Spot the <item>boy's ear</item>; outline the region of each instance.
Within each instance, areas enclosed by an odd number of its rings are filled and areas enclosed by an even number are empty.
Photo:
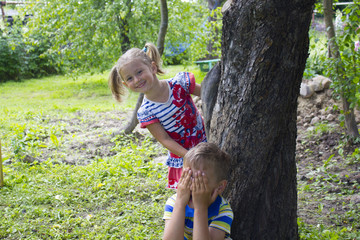
[[[224,180],[220,181],[220,182],[217,189],[218,194],[221,194],[225,189],[227,185],[227,180]]]

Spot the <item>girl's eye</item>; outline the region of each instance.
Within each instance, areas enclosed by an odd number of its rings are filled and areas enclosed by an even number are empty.
[[[143,72],[142,71],[143,70],[138,71],[138,75],[139,75]]]
[[[132,77],[130,77],[128,78],[127,79],[128,82],[132,80]]]

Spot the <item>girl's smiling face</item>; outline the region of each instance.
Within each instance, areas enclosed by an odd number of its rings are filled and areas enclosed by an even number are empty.
[[[123,80],[123,84],[127,87],[133,92],[146,93],[152,89],[154,83],[157,79],[156,74],[156,65],[153,63],[150,67],[146,64],[140,60],[136,59],[124,65],[120,71],[121,76]]]

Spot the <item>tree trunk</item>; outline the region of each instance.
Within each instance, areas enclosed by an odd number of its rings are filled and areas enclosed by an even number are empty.
[[[214,45],[214,41],[211,39],[210,39],[207,45],[207,49],[208,53],[206,57],[204,58],[209,59],[219,58],[217,57],[219,56],[214,55],[214,50],[215,52]],[[214,10],[219,7],[221,7],[222,3],[226,1],[224,0],[208,0],[208,7],[210,10]],[[209,16],[208,19],[209,22],[213,21],[217,21],[216,20],[218,16],[215,15],[214,17]],[[215,35],[217,35],[217,28],[216,31]]]
[[[141,105],[143,100],[144,94],[142,93],[140,93],[138,98],[137,101],[135,108],[132,114],[132,116],[130,120],[127,124],[122,130],[123,130],[125,134],[130,134],[134,130],[138,123],[137,114],[137,112]]]
[[[208,8],[211,10],[213,10],[217,8],[217,7],[221,7],[221,4],[227,0],[207,0],[208,4]]]
[[[297,100],[308,53],[308,47],[309,43],[308,32],[311,20],[314,0],[232,0],[230,7],[223,14],[222,58],[221,69],[221,75],[216,102],[212,114],[210,129],[209,141],[218,143],[220,147],[232,155],[232,170],[225,195],[230,201],[234,214],[234,219],[232,227],[232,239],[298,239],[297,218],[297,194],[295,152],[297,130],[296,126],[297,112]]]
[[[333,6],[332,0],[323,0],[324,14],[325,25],[328,39],[328,52],[329,57],[339,59],[340,55],[339,49],[335,41],[335,31],[333,21],[333,15],[332,4]],[[350,107],[350,103],[346,97],[344,93],[340,93],[341,97],[344,115],[345,117],[345,121],[346,133],[350,136],[355,138],[360,136],[358,131],[357,124],[355,118],[354,109]]]
[[[123,17],[120,16],[120,12],[118,16],[117,15],[117,19],[119,30],[119,41],[121,44],[121,50],[123,53],[129,49],[130,48],[129,29],[129,25],[127,21],[127,19],[130,19],[132,15],[132,10],[131,12],[132,6],[133,4],[131,0],[127,0],[126,5],[128,8],[125,16]]]
[[[160,0],[161,6],[161,20],[160,29],[157,42],[157,47],[159,51],[160,55],[162,55],[164,51],[165,36],[167,32],[168,24],[168,12],[167,1],[165,0]]]
[[[165,0],[160,0],[161,6],[161,21],[159,33],[157,41],[157,47],[159,51],[160,55],[162,55],[164,50],[165,37],[167,32],[168,22],[168,14],[167,1]],[[140,107],[143,100],[144,94],[140,93],[136,105],[131,118],[127,125],[121,130],[126,134],[129,134],[134,130],[138,123],[137,114],[137,112]],[[115,133],[114,135],[118,134],[119,133]]]

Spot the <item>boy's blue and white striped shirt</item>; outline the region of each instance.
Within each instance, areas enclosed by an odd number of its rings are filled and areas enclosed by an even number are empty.
[[[225,238],[230,240],[230,232],[231,226],[233,219],[233,212],[230,205],[223,197],[219,195],[213,203],[209,206],[208,211],[208,226],[221,230],[225,232]],[[192,239],[193,227],[194,210],[188,206],[186,206],[185,215],[185,220],[184,239],[188,240]],[[163,219],[167,220],[171,219],[172,212],[175,205],[176,197],[177,195],[175,194],[167,200],[165,207]]]

